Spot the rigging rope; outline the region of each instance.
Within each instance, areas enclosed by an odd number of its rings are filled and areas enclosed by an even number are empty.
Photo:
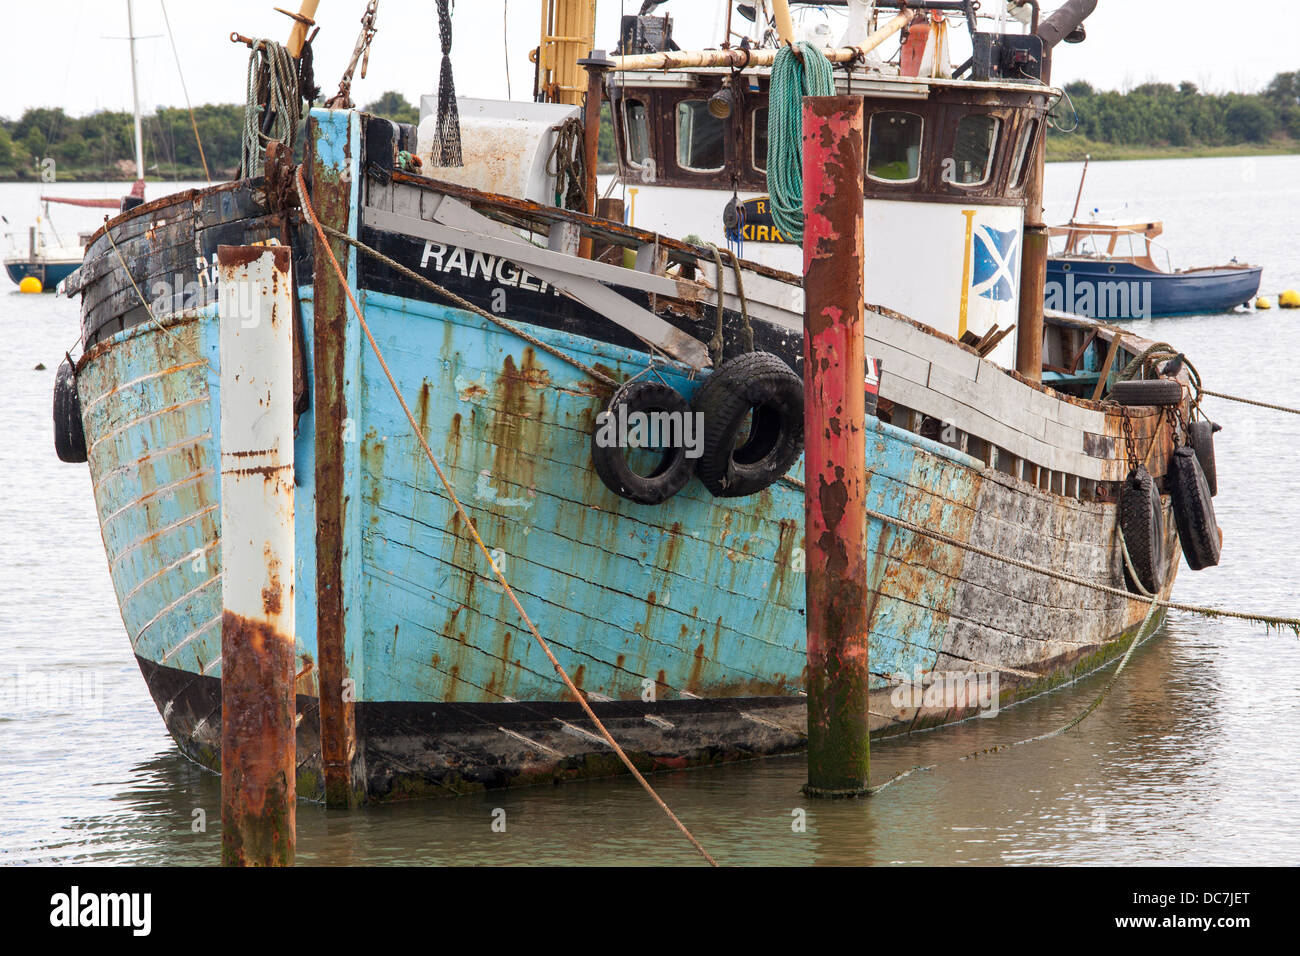
[[[173,52],[184,97],[206,181],[211,183],[212,179],[206,159],[193,108],[188,95],[180,59],[175,43],[166,7],[165,0],[159,0],[168,34],[169,41]]]
[[[572,696],[592,722],[605,742],[609,744],[632,775],[702,856],[714,867],[717,863],[672,811],[639,771],[594,712],[583,693],[576,687],[523,607],[505,576],[494,560],[428,443],[395,380],[344,275],[343,271],[308,198],[301,166],[296,172],[296,185],[303,211],[315,231],[366,338],[426,457],[435,471],[462,524],[468,529],[476,545],[522,621],[530,632]]]
[[[241,154],[242,176],[250,177],[264,165],[266,144],[272,140],[282,141],[292,155],[302,117],[302,100],[300,96],[297,63],[285,47],[273,40],[260,39],[253,42],[249,58]]]
[[[725,305],[724,270],[721,259],[721,250],[714,243],[706,243],[712,252],[716,270],[717,300],[715,333],[707,344],[711,360],[715,367],[721,363],[724,345],[723,332]],[[731,261],[741,307],[743,327],[744,348],[746,352],[754,352],[754,334],[748,311],[748,304],[745,292],[740,261],[736,254],[728,248],[727,253]]]
[[[1300,415],[1300,409],[1224,393],[1205,388],[1198,371],[1184,355],[1183,363],[1188,369],[1196,394],[1193,404],[1199,409],[1201,396],[1211,396],[1234,402],[1287,413]],[[1177,352],[1168,343],[1153,343],[1125,367],[1118,377],[1122,380],[1130,379],[1137,374],[1150,362],[1176,358],[1181,354]]]
[[[1293,408],[1232,395],[1206,389],[1200,388],[1198,394],[1212,396],[1231,401],[1292,414],[1300,415],[1300,409]]]
[[[767,164],[767,180],[770,208],[774,223],[788,243],[802,242],[804,216],[802,174],[802,96],[830,96],[834,91],[833,67],[818,47],[805,41],[798,44],[798,50],[787,46],[778,51],[772,68],[769,98],[769,130]]]
[[[1137,647],[1151,636],[1155,613],[1162,603],[1153,598],[1147,613],[1111,679],[1093,701],[1077,716],[1061,727],[1053,731],[1011,743],[987,748],[967,754],[959,760],[964,761],[1019,746],[1060,736],[1079,725],[1091,715],[1109,694],[1115,686]]]
[[[588,212],[585,193],[586,169],[584,148],[585,130],[582,120],[574,115],[555,127],[555,141],[548,161],[547,172],[555,177],[555,203],[556,207],[584,213]]]

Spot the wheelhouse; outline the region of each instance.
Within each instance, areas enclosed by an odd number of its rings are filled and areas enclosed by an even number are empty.
[[[860,92],[864,98],[867,157],[864,187],[867,199],[1023,205],[1029,170],[1041,145],[1051,90],[1039,85],[883,77],[870,79],[842,74],[836,78],[838,93]],[[612,108],[620,178],[626,183],[717,190],[766,191],[770,71],[702,70],[690,73],[618,72],[610,74],[607,91]],[[721,118],[708,108],[726,90],[731,114]]]

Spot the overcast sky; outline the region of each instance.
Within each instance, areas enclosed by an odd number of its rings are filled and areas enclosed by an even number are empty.
[[[1190,80],[1211,91],[1258,91],[1276,72],[1300,70],[1300,7],[1294,0],[1258,0],[1249,4],[1188,0],[1100,0],[1083,45],[1060,47],[1053,77],[1059,85],[1082,78],[1101,88],[1123,88],[1152,79],[1171,82]],[[131,96],[126,43],[126,0],[3,0],[8,32],[0,75],[0,116],[14,119],[30,106],[62,106],[74,116],[102,109],[130,110]],[[135,32],[148,38],[138,42],[142,109],[183,105],[184,99],[161,8],[165,1],[192,103],[243,101],[248,50],[229,41],[230,32],[285,40],[290,22],[272,7],[297,7],[297,0],[135,0]],[[531,97],[532,69],[526,55],[538,42],[541,0],[461,0],[456,4],[453,61],[459,94],[504,98],[506,90],[506,39],[513,98]],[[382,0],[367,79],[355,81],[354,98],[362,104],[394,88],[416,103],[420,94],[434,92],[439,62],[434,0]],[[332,95],[356,38],[364,0],[322,0],[317,17],[322,27],[316,46],[317,82]],[[674,14],[677,40],[683,45],[717,45],[723,0],[671,0],[661,10]],[[614,46],[620,6],[633,13],[640,0],[600,0],[597,47]],[[996,0],[983,0],[984,12],[996,10]],[[1045,9],[1054,9],[1058,0],[1043,0]]]

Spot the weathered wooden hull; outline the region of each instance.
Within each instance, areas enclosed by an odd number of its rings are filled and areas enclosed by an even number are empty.
[[[804,741],[803,492],[783,482],[747,499],[714,499],[696,482],[661,506],[636,505],[608,492],[590,466],[590,429],[605,399],[577,369],[468,311],[417,297],[371,263],[353,280],[368,322],[432,449],[531,617],[597,712],[640,767],[662,769],[796,750]],[[316,406],[303,411],[296,438],[296,573],[300,794],[322,794],[317,574],[319,562],[335,560],[343,567],[343,655],[356,703],[356,766],[372,799],[447,793],[619,772],[621,766],[583,718],[486,568],[421,451],[373,355],[351,336],[343,355],[349,429],[341,449],[346,508],[324,551],[318,516]],[[80,283],[88,347],[77,373],[91,474],[110,569],[130,643],[169,730],[187,755],[219,768],[221,643],[218,369],[215,294],[203,285],[158,304],[155,323],[129,296],[122,260],[145,289],[170,271],[189,276],[218,243],[284,235],[253,184],[188,196],[121,219],[112,227],[124,259],[101,239],[92,244]],[[1003,706],[1094,669],[1128,646],[1147,605],[1025,572],[879,521],[871,522],[873,729],[883,736],[973,716],[990,702],[900,698],[898,690],[923,673],[997,674],[991,706]],[[868,421],[869,508],[996,552],[1122,588],[1114,501],[1007,474],[979,458],[882,421]],[[642,372],[649,357],[588,317],[562,304],[527,328],[533,336],[618,379]],[[316,295],[306,278],[307,246],[294,234],[307,378],[312,381]],[[755,334],[778,354],[798,355],[799,335],[755,319]],[[698,385],[684,366],[665,363],[661,374],[688,397]],[[398,240],[370,233],[366,238],[381,248]]]

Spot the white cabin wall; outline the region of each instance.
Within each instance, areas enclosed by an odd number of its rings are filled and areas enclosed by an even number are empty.
[[[961,335],[963,279],[966,285],[965,328],[981,336],[995,326],[1015,326],[1018,318],[1020,258],[1024,219],[1023,210],[1017,206],[867,200],[864,204],[865,257],[864,283],[868,302],[890,308],[957,339]],[[616,186],[613,195],[625,194],[625,214],[629,224],[681,239],[691,235],[726,248],[721,212],[732,197],[729,191],[627,184],[625,192]],[[740,253],[744,258],[802,275],[802,248],[793,244],[745,242]],[[1010,250],[1009,282],[996,292],[987,276],[997,273],[997,264],[987,249],[1000,240],[991,230],[1001,233],[1000,246]],[[1017,333],[1013,330],[988,357],[1005,368],[1015,367]],[[740,200],[764,197],[762,193],[740,192]],[[970,212],[971,231],[968,241],[966,212]]]

